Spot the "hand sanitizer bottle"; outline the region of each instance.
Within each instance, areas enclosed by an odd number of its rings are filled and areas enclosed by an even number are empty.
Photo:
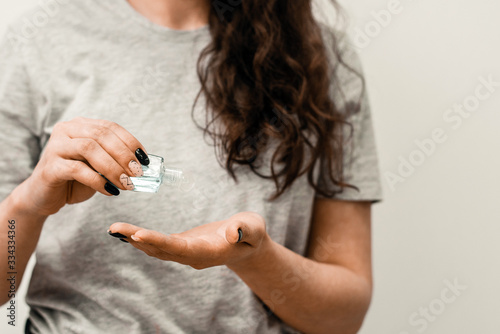
[[[179,169],[165,166],[163,157],[149,154],[150,165],[146,166],[142,165],[143,176],[139,177],[130,177],[134,187],[133,191],[140,192],[157,193],[162,183],[164,183],[170,186],[180,186],[185,179],[183,172]]]

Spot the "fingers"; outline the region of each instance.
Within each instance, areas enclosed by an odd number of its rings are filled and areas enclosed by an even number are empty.
[[[129,190],[126,186],[128,181],[126,171],[94,140],[86,138],[78,138],[74,139],[70,139],[68,143],[60,143],[58,150],[60,155],[70,167],[65,170],[74,171],[75,161],[86,161],[97,172],[102,174],[112,183],[123,190]],[[124,180],[120,179],[124,174]]]
[[[166,260],[166,259],[179,261],[182,257],[186,257],[190,254],[187,241],[184,239],[176,237],[170,235],[166,235],[156,231],[145,229],[126,223],[116,223],[111,225],[108,232],[111,236],[125,240],[135,247],[145,252],[147,255],[157,257]]]
[[[59,176],[61,179],[69,181],[74,180],[91,188],[107,196],[116,196],[121,192],[117,189],[100,175],[85,163],[81,161],[71,160],[64,160],[59,163],[63,165],[63,167],[59,168]]]
[[[131,224],[120,222],[118,222],[113,224],[109,227],[109,231],[114,232],[118,232],[124,234],[128,237],[129,237],[134,234],[138,231],[141,230],[145,230],[142,228]]]
[[[173,261],[190,266],[196,269],[201,269],[217,265],[238,263],[241,259],[246,258],[261,246],[267,235],[264,219],[260,215],[250,212],[244,212],[233,216],[227,220],[202,225],[180,234],[164,234],[153,230],[143,229],[133,225],[122,223],[115,223],[110,228],[111,235],[126,240],[136,248],[151,256],[162,260]]]
[[[117,188],[124,190],[133,190],[134,186],[130,177],[143,175],[141,164],[148,164],[149,160],[144,148],[137,139],[121,126],[111,121],[89,119],[80,117],[68,122],[57,123],[52,134],[58,139],[55,144],[57,155],[67,160],[69,165],[65,170],[73,170],[75,165],[72,161],[77,160],[88,162],[90,168],[101,174],[115,186],[107,185],[106,179],[96,183],[93,176],[87,172],[78,176],[83,184],[87,185],[100,192],[104,189],[106,194],[110,193],[114,195],[120,194]],[[86,178],[82,175],[87,175],[94,184],[86,184]]]
[[[149,161],[146,150],[142,144],[129,132],[117,123],[105,120],[97,120],[85,118],[78,119],[76,120],[88,125],[90,129],[90,127],[97,127],[98,129],[96,134],[98,138],[101,132],[109,134],[108,131],[109,131],[118,138],[119,138],[132,153],[131,159],[128,161],[137,159],[138,162],[144,165],[148,165]]]
[[[145,245],[151,245],[156,247],[170,254],[174,254],[178,256],[188,256],[190,252],[190,248],[186,239],[181,238],[173,235],[166,235],[156,231],[143,229],[144,230],[137,231],[135,234],[131,236],[132,240]]]
[[[130,176],[142,176],[142,168],[136,168],[148,160],[147,156],[143,151],[139,156],[136,152],[145,149],[138,140],[126,130],[116,123],[110,121],[81,118],[77,118],[68,122],[63,123],[62,130],[69,138],[74,139],[80,138],[91,139],[98,143],[127,173]],[[130,163],[135,161],[135,165]]]
[[[144,229],[137,226],[131,224],[118,222],[111,225],[108,230],[108,233],[112,236],[120,238],[125,238],[130,239],[130,236],[134,234],[138,231]]]
[[[134,225],[126,223],[122,223],[118,222],[120,223],[115,223],[110,226],[109,231],[112,233],[119,233],[136,242],[140,243],[144,245],[150,245],[154,246],[158,248],[165,248],[169,246],[173,249],[175,248],[179,249],[185,249],[186,245],[185,240],[167,235],[161,233],[153,230],[144,229]]]

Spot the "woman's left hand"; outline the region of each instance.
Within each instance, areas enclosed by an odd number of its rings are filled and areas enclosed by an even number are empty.
[[[115,223],[110,226],[108,233],[113,236],[126,240],[133,246],[149,255],[162,260],[173,261],[190,266],[196,269],[202,269],[215,266],[239,264],[247,259],[256,255],[264,243],[270,240],[266,232],[265,220],[259,214],[251,212],[243,212],[234,215],[228,219],[199,226],[179,234],[171,234],[167,235],[156,231],[141,228],[137,226],[125,223]]]

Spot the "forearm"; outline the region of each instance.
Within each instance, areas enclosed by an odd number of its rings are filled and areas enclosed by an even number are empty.
[[[336,332],[346,334],[357,332],[367,311],[371,297],[371,283],[363,277],[341,266],[317,262],[301,256],[278,244],[268,239],[264,244],[258,255],[241,264],[229,266],[280,319],[291,326],[306,333],[329,333]]]
[[[27,264],[36,247],[45,220],[48,216],[43,216],[29,210],[23,201],[23,191],[28,186],[24,182],[14,190],[4,201],[0,203],[0,272],[4,278],[0,280],[0,305],[6,303],[10,298],[11,292],[11,282],[15,281],[16,290],[20,283]],[[8,279],[14,277],[13,281]]]

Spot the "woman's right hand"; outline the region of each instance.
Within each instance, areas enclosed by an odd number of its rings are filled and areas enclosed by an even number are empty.
[[[140,164],[149,165],[149,160],[144,148],[138,140],[121,126],[113,122],[79,117],[67,122],[61,122],[56,124],[45,149],[31,176],[23,184],[22,201],[29,210],[36,214],[48,216],[57,212],[65,205],[79,203],[91,198],[97,191],[107,196],[119,195],[119,190],[98,173],[103,175],[111,182],[122,190],[132,190],[133,186],[130,180],[129,176],[142,176],[142,168]]]

